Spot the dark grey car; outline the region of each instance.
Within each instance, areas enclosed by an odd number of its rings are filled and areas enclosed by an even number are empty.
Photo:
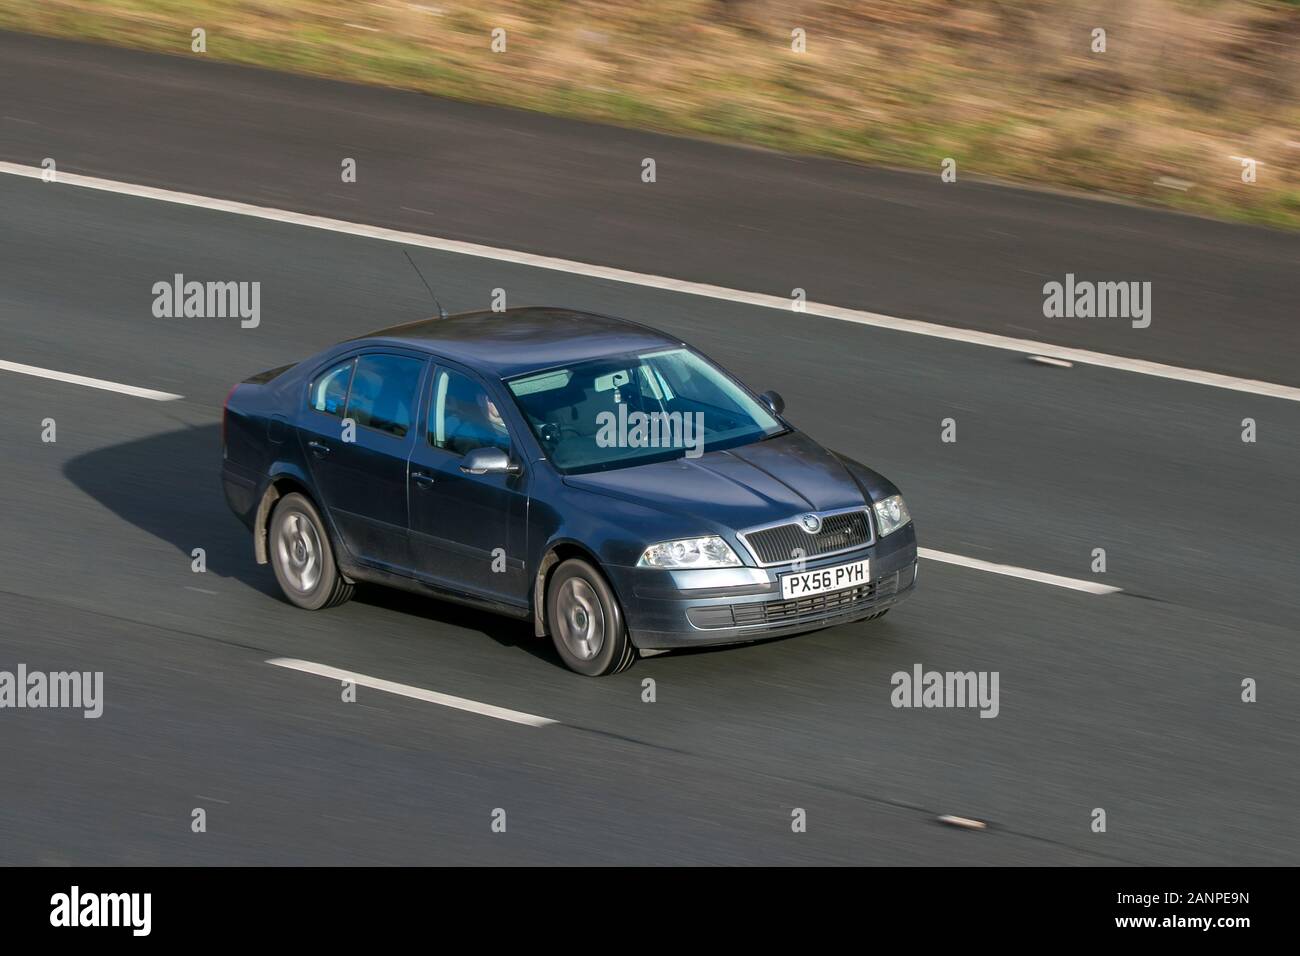
[[[780,395],[755,394],[679,339],[625,320],[565,310],[533,308],[419,321],[344,342],[300,363],[256,375],[231,391],[223,418],[223,483],[229,505],[253,533],[257,561],[271,564],[288,600],[313,610],[345,601],[358,580],[398,586],[532,620],[538,636],[550,635],[566,666],[585,675],[611,674],[630,666],[638,651],[747,642],[881,616],[915,587],[917,554],[914,528],[897,487],[872,470],[819,445],[785,421]]]

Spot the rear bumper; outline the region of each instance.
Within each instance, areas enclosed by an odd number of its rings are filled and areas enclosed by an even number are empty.
[[[639,568],[609,568],[624,609],[632,642],[640,649],[665,649],[736,644],[796,634],[857,621],[892,607],[911,595],[916,585],[916,540],[911,525],[865,549],[807,563],[808,571],[869,558],[871,579],[863,586],[795,600],[782,600],[779,576],[790,568],[746,569],[749,581],[728,587],[704,588],[681,587],[683,580],[670,572]]]
[[[258,474],[231,461],[225,460],[222,467],[222,480],[223,492],[228,505],[234,513],[246,527],[253,528],[256,510],[264,490]]]

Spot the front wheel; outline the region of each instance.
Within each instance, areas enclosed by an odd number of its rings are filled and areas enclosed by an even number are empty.
[[[599,571],[583,559],[569,559],[559,564],[552,573],[546,595],[546,614],[554,644],[566,666],[577,673],[587,676],[604,676],[625,670],[635,660],[635,649],[630,640],[617,598]]]
[[[291,493],[278,500],[272,513],[269,540],[270,560],[279,585],[286,598],[300,608],[315,610],[334,606],[350,599],[353,589],[337,568],[324,524],[315,506],[303,494]]]

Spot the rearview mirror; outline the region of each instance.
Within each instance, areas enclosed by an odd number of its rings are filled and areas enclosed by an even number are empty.
[[[760,401],[775,415],[781,415],[785,407],[785,402],[781,395],[777,392],[773,390],[769,390],[762,393],[759,397]]]
[[[477,475],[498,474],[519,474],[521,470],[519,465],[512,462],[505,451],[494,447],[480,447],[472,450],[465,455],[459,465],[460,470],[467,474]]]

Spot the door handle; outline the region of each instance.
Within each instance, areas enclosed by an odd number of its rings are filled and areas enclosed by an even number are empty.
[[[330,447],[320,442],[314,441],[308,441],[308,447],[316,457],[321,458],[330,452]]]
[[[434,484],[435,480],[434,476],[424,472],[412,472],[412,478],[420,488],[429,488]]]

